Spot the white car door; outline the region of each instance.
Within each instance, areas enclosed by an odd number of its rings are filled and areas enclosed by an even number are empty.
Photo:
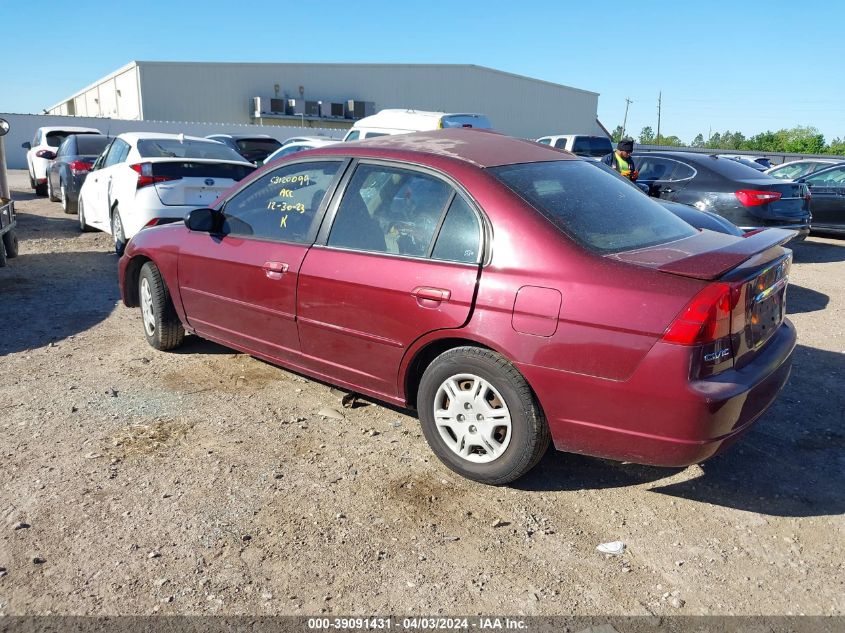
[[[103,231],[110,232],[110,189],[116,166],[120,164],[126,157],[130,148],[129,144],[117,137],[111,144],[101,159],[99,168],[90,172],[85,181],[83,204],[87,223]]]

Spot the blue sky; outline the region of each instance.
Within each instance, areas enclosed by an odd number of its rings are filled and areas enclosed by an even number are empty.
[[[698,132],[738,130],[747,135],[801,124],[817,126],[828,140],[845,136],[845,83],[840,65],[845,2],[651,2],[513,2],[464,0],[415,2],[370,0],[360,3],[325,0],[310,2],[136,1],[0,0],[0,21],[4,44],[0,58],[0,112],[38,112],[132,60],[279,62],[472,63],[599,92],[599,118],[610,130],[622,122],[626,97],[632,98],[627,129],[637,135],[645,124],[656,128],[658,92],[663,91],[662,133],[676,135],[689,142]]]

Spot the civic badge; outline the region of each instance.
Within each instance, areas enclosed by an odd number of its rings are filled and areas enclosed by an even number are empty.
[[[208,186],[213,186],[215,181],[213,179],[209,178],[208,178],[203,182]]]

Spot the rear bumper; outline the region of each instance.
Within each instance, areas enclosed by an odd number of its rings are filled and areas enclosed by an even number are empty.
[[[559,450],[651,465],[668,466],[684,466],[706,460],[732,443],[766,411],[786,384],[791,370],[791,361],[797,338],[794,326],[786,319],[779,330],[751,362],[740,369],[729,370],[714,377],[690,382],[687,378],[690,351],[676,345],[658,342],[627,381],[611,381],[528,365],[518,365],[538,396],[547,418],[555,446]]]

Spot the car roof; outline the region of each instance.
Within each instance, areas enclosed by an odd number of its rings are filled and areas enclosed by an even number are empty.
[[[392,158],[403,160],[413,160],[421,155],[456,160],[482,168],[521,163],[566,160],[581,160],[576,156],[528,140],[511,137],[491,130],[470,128],[448,128],[439,130],[382,136],[366,140],[335,144],[314,151],[324,155],[347,155]]]
[[[72,126],[52,126],[50,127],[41,127],[40,129],[43,133],[47,133],[59,131],[72,133],[77,132],[86,133],[95,132],[102,135],[102,132],[95,128]]]

